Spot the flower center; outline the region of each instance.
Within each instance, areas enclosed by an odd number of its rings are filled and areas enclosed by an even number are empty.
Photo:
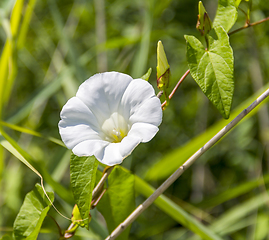
[[[103,139],[107,141],[115,143],[120,142],[126,136],[127,136],[129,129],[129,127],[126,121],[123,116],[116,112],[114,112],[109,118],[104,121],[101,128],[104,134]]]

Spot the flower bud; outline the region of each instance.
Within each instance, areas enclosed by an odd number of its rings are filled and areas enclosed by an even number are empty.
[[[169,84],[170,72],[170,67],[168,63],[164,49],[161,41],[159,41],[157,47],[157,87],[161,90],[165,91]]]
[[[201,1],[199,3],[199,11],[197,23],[196,27],[200,32],[202,36],[203,36],[209,33],[212,28],[212,23],[203,5]]]

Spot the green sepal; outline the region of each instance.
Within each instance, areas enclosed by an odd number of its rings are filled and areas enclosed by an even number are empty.
[[[145,74],[140,78],[147,81],[148,81],[150,77],[152,72],[152,68],[149,68],[146,74]]]
[[[83,220],[82,222],[82,218],[78,207],[76,203],[75,205],[72,212],[72,217],[71,219],[72,223],[76,224],[75,227],[71,229],[71,231],[69,230],[68,232],[75,231],[77,227],[77,226],[84,227],[85,227],[85,224]],[[89,218],[90,221],[91,217],[90,215],[89,215],[90,220]]]

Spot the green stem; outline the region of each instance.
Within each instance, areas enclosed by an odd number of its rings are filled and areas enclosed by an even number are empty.
[[[190,72],[190,70],[187,70],[184,74],[180,79],[172,91],[169,96],[169,99],[171,99],[180,85]],[[163,109],[166,104],[167,103],[166,100],[162,103],[162,107]]]
[[[265,18],[259,21],[253,23],[249,23],[245,22],[247,23],[242,27],[235,30],[227,34],[230,35],[231,35],[242,30],[250,27],[255,26],[259,24],[263,23],[269,20],[269,17]]]

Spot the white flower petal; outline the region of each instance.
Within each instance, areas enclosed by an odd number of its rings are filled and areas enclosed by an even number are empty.
[[[60,129],[60,133],[64,143],[70,149],[72,149],[80,143],[84,141],[91,140],[102,140],[99,134],[98,133],[93,131],[89,125],[79,124],[74,126],[61,127]]]
[[[98,152],[95,156],[100,162],[109,166],[113,166],[114,165],[119,164],[123,161],[123,157],[120,152],[120,143],[110,143],[110,144],[105,147],[105,148]]]
[[[80,156],[90,156],[94,155],[98,152],[106,147],[106,146],[111,143],[101,140],[89,140],[81,142],[75,146],[72,150],[75,155]]]
[[[123,95],[119,109],[120,113],[127,119],[137,110],[144,101],[156,95],[155,94],[153,87],[147,81],[140,79],[134,79],[128,86],[126,90]]]
[[[122,139],[122,141],[118,144],[120,144],[119,148],[121,156],[122,154],[123,159],[130,155],[134,149],[142,140],[143,139],[137,136],[138,135],[130,136],[129,135]]]
[[[133,124],[128,134],[128,138],[130,136],[140,137],[141,138],[141,142],[147,142],[151,140],[156,134],[158,131],[159,130],[157,126],[147,123],[136,123],[134,124]]]
[[[122,96],[128,85],[132,80],[132,78],[125,74],[114,72],[106,72],[108,73],[97,74],[93,76],[81,84],[76,95],[79,98],[90,108],[95,115],[99,122],[105,121],[112,113],[117,111]]]
[[[132,124],[139,122],[149,123],[154,125],[159,126],[162,120],[162,113],[161,104],[159,98],[155,97],[151,97],[153,98],[148,99],[145,101],[143,103],[130,117],[129,122]]]
[[[69,125],[74,125],[78,123],[83,123],[91,125],[93,129],[97,132],[100,126],[95,116],[87,106],[80,99],[76,97],[72,97],[72,98],[68,100],[66,104],[64,105],[62,110],[60,114],[61,119],[66,121],[65,122]],[[59,124],[62,124],[60,120]]]
[[[75,97],[70,99],[63,108],[61,112],[61,119],[59,123],[59,129],[62,139],[68,148],[71,148],[74,153],[78,156],[90,156],[94,155],[100,162],[110,166],[121,163],[134,149],[140,142],[148,142],[155,136],[158,131],[158,127],[162,119],[162,112],[160,100],[155,95],[153,87],[147,82],[141,79],[134,80],[129,76],[125,74],[112,72],[95,75],[82,83]]]
[[[71,149],[81,142],[86,140],[95,139],[101,139],[100,134],[100,130],[96,118],[83,102],[79,98],[73,97],[66,103],[62,110],[60,115],[62,119],[59,123],[59,130],[62,138],[66,146]]]

